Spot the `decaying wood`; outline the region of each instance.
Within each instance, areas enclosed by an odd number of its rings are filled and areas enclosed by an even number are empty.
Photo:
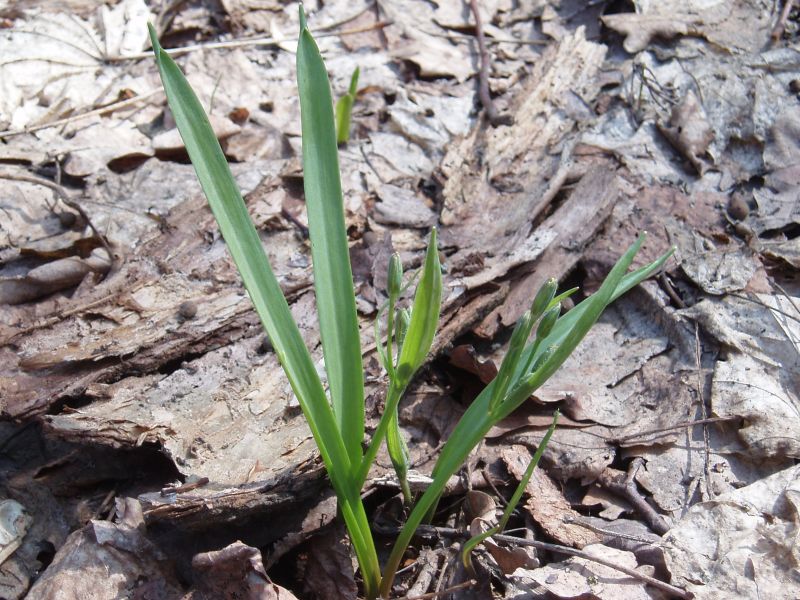
[[[606,168],[598,167],[587,172],[571,192],[567,201],[545,220],[542,226],[553,230],[557,235],[541,256],[527,268],[533,267],[533,271],[513,283],[511,291],[503,303],[485,318],[475,332],[482,337],[492,338],[500,327],[510,327],[528,309],[531,300],[544,282],[551,277],[560,280],[570,272],[583,255],[584,246],[591,240],[610,214],[618,195],[614,172]]]
[[[452,244],[458,249],[451,259],[454,269],[466,270],[462,281],[468,289],[505,277],[513,270],[527,271],[540,264],[545,264],[535,277],[526,279],[515,294],[485,319],[478,332],[489,337],[497,330],[499,316],[503,325],[511,324],[520,313],[522,299],[531,297],[531,290],[542,278],[563,276],[579,257],[579,250],[600,224],[615,200],[612,175],[599,170],[592,173],[565,205],[558,207],[543,223],[540,217],[551,205],[569,170],[569,145],[564,143],[564,137],[576,124],[562,109],[567,93],[577,93],[587,101],[597,93],[596,75],[605,55],[605,47],[587,41],[580,30],[548,50],[510,104],[515,127],[477,128],[459,144],[455,144],[444,158],[441,169],[445,178],[442,239],[445,244]],[[482,259],[478,274],[471,274],[466,267],[477,253]]]

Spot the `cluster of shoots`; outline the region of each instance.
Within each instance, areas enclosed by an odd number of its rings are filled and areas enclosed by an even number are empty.
[[[435,335],[441,303],[442,273],[438,257],[436,230],[432,231],[410,310],[397,308],[403,289],[403,274],[399,256],[391,258],[388,295],[385,329],[386,345],[376,336],[389,381],[384,412],[366,447],[363,363],[338,164],[336,125],[330,83],[319,51],[300,8],[301,29],[297,52],[297,73],[301,113],[305,198],[308,216],[318,318],[328,385],[326,391],[266,256],[265,250],[202,106],[177,65],[161,47],[151,26],[151,39],[168,102],[200,182],[246,288],[303,411],[333,486],[360,568],[366,598],[389,597],[397,568],[418,526],[433,513],[448,479],[458,471],[489,429],[519,407],[564,362],[610,302],[659,269],[668,255],[635,271],[625,274],[643,240],[642,235],[616,264],[598,291],[562,316],[559,302],[575,290],[556,295],[556,281],[548,281],[517,325],[496,379],[475,399],[455,427],[436,462],[429,488],[415,499],[406,482],[408,455],[398,424],[397,407],[406,388],[425,361]],[[384,439],[411,511],[385,564],[381,568],[361,493],[377,453]],[[357,82],[357,71],[351,80],[351,108]]]

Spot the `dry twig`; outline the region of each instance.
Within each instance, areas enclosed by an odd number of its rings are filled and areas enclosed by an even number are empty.
[[[773,43],[778,41],[783,34],[789,15],[794,4],[794,0],[785,0],[783,8],[778,20],[772,30],[770,37]]]
[[[490,60],[477,3],[477,0],[470,0],[470,7],[475,19],[475,29],[480,55],[479,84],[479,96],[481,103],[485,110],[489,121],[492,126],[505,125],[511,125],[513,121],[509,115],[500,115],[497,110],[491,97],[488,83]]]
[[[439,591],[424,594],[415,596],[407,596],[402,600],[427,600],[437,598],[448,594],[452,592],[475,586],[478,583],[473,579],[460,583]]]
[[[598,477],[598,483],[603,487],[625,498],[635,509],[657,535],[664,535],[670,528],[666,521],[649,505],[639,492],[636,486],[635,477],[637,471],[645,462],[640,458],[636,458],[632,462],[625,477],[620,481],[617,476],[607,469]]]

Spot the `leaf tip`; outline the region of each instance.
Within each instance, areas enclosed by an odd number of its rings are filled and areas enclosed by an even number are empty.
[[[299,15],[300,29],[301,33],[307,29],[307,21],[303,3],[301,2],[299,5]]]
[[[155,28],[151,22],[148,22],[147,25],[152,46],[154,52],[157,56],[160,52],[161,48]]]

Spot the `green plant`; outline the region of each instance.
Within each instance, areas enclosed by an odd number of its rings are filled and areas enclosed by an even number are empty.
[[[465,567],[471,568],[471,552],[477,545],[492,536],[503,532],[513,512],[521,499],[534,470],[538,464],[549,441],[555,430],[560,413],[556,410],[553,417],[553,421],[539,444],[514,493],[508,503],[497,525],[480,534],[473,536],[462,546],[462,561]]]
[[[556,283],[551,280],[542,288],[531,308],[515,327],[511,347],[496,378],[468,408],[443,449],[433,471],[433,483],[416,502],[382,572],[360,493],[380,445],[385,439],[401,482],[405,482],[405,450],[397,423],[397,407],[403,394],[431,347],[439,317],[442,283],[435,231],[433,229],[410,313],[395,310],[403,275],[397,258],[392,260],[385,345],[380,347],[381,359],[390,377],[384,412],[365,452],[361,449],[364,436],[364,392],[360,342],[344,218],[332,98],[326,69],[300,9],[301,30],[297,54],[297,73],[301,110],[305,196],[307,205],[319,323],[329,387],[328,397],[290,312],[218,142],[199,101],[176,64],[160,46],[152,26],[150,32],[155,56],[172,113],[206,196],[253,303],[302,408],[330,478],[359,563],[366,598],[388,597],[402,555],[420,523],[433,511],[449,477],[456,472],[490,427],[512,412],[562,364],[610,302],[661,267],[669,254],[642,268],[625,275],[643,239],[642,235],[617,263],[599,290],[562,317],[559,302],[572,291],[556,296]],[[527,340],[538,321],[537,335],[532,343]],[[404,495],[409,502],[412,494],[404,484]]]
[[[352,108],[357,94],[357,89],[360,70],[357,66],[352,74],[348,92],[337,101],[335,108],[335,117],[337,142],[341,144],[348,142],[350,137],[351,119]]]

